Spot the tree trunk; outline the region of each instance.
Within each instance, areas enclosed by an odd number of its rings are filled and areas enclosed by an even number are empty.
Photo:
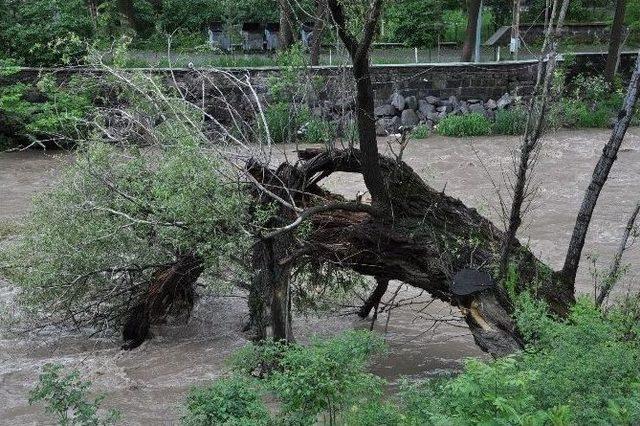
[[[617,157],[617,154],[630,123],[639,94],[640,76],[640,53],[636,61],[636,66],[629,85],[627,94],[622,108],[618,115],[609,140],[603,149],[602,154],[594,170],[592,179],[585,193],[581,207],[578,213],[562,271],[564,281],[570,285],[574,284],[589,225],[601,191],[608,177],[610,171]]]
[[[378,307],[382,299],[388,288],[389,281],[388,279],[380,278],[376,277],[377,284],[373,292],[369,297],[364,303],[358,312],[358,316],[362,318],[366,318],[370,313],[372,309]]]
[[[611,27],[610,40],[604,74],[605,81],[610,83],[613,82],[618,62],[624,29],[624,21],[626,4],[626,0],[616,0],[616,4],[613,22]]]
[[[624,253],[627,248],[627,244],[633,230],[636,219],[640,211],[640,202],[638,202],[629,218],[622,237],[617,251],[613,258],[612,263],[606,276],[605,277],[601,286],[601,290],[597,297],[596,302],[598,306],[601,306],[604,301],[608,296],[611,290],[620,277],[619,278],[620,270],[620,264]]]
[[[280,43],[282,49],[288,49],[296,42],[296,33],[297,29],[295,24],[296,20],[288,0],[278,0],[278,3],[280,11]]]
[[[467,24],[462,52],[461,61],[464,62],[469,62],[471,61],[474,49],[477,27],[477,22],[480,9],[481,0],[467,0],[468,12]]]
[[[179,255],[174,263],[160,268],[153,274],[146,294],[130,311],[123,328],[123,338],[124,342],[123,349],[134,349],[150,337],[149,329],[151,324],[162,322],[169,313],[190,313],[194,303],[195,291],[195,283],[203,271],[202,260],[191,252],[183,255]]]
[[[320,51],[321,50],[322,38],[326,24],[326,5],[324,0],[316,0],[316,7],[315,20],[311,42],[310,47],[310,55],[311,65],[315,66],[319,65]]]

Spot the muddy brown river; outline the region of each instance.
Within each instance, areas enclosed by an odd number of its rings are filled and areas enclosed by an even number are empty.
[[[26,393],[35,385],[42,364],[52,362],[78,369],[93,382],[96,390],[107,394],[105,405],[122,410],[125,424],[176,424],[181,416],[181,404],[190,387],[207,383],[225,372],[224,358],[247,342],[240,330],[247,316],[246,301],[238,294],[233,297],[204,296],[199,302],[188,325],[162,326],[154,330],[155,338],[131,352],[120,352],[118,339],[91,339],[69,332],[27,337],[3,334],[0,343],[0,424],[47,424],[41,408],[29,406]],[[604,130],[558,131],[546,137],[535,175],[538,192],[519,236],[542,259],[555,268],[561,266],[575,217],[584,191],[609,132]],[[387,356],[376,361],[372,369],[395,385],[402,376],[414,379],[459,370],[464,358],[482,356],[455,312],[423,296],[410,305],[395,309],[379,317],[375,328],[383,334],[391,347]],[[431,185],[461,199],[498,223],[495,183],[503,187],[503,171],[508,173],[512,164],[511,153],[518,143],[517,137],[495,137],[460,139],[433,136],[426,140],[412,141],[404,153],[404,159]],[[580,292],[593,294],[591,263],[585,257],[596,258],[595,267],[604,268],[614,252],[631,209],[640,196],[640,128],[634,128],[629,131],[596,210],[585,248],[585,256],[579,274]],[[29,209],[31,196],[55,183],[57,172],[73,159],[69,154],[53,152],[0,153],[0,221],[19,221]],[[368,323],[339,313],[295,319],[295,335],[303,342],[313,335],[330,335],[345,329],[368,327]],[[626,252],[624,262],[632,264],[616,290],[618,295],[638,287],[640,250],[637,244]],[[325,183],[329,189],[353,196],[364,187],[362,180],[353,175],[337,174]],[[9,283],[0,281],[0,300],[10,307],[15,291]],[[395,301],[416,295],[416,291],[402,287]],[[380,149],[388,152],[387,142],[380,141]],[[387,293],[387,300],[394,295],[397,285]]]

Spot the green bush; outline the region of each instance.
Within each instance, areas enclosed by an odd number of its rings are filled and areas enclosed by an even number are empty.
[[[32,0],[27,2],[12,0],[2,0],[0,4],[0,57],[12,58],[29,65],[38,66],[44,66],[65,65],[77,63],[87,51],[85,41],[92,37],[93,27],[86,3],[82,0]]]
[[[0,252],[3,257],[7,256],[12,264],[22,265],[6,271],[12,281],[21,288],[20,301],[26,310],[47,321],[64,321],[73,318],[75,325],[90,324],[101,330],[107,326],[115,327],[125,318],[130,301],[146,298],[149,281],[155,265],[175,262],[175,253],[195,252],[199,257],[205,269],[215,274],[214,269],[228,267],[232,253],[245,252],[247,240],[238,229],[247,223],[246,196],[241,189],[225,180],[225,168],[218,157],[203,154],[196,141],[181,139],[180,126],[170,126],[168,130],[176,129],[163,148],[151,152],[132,147],[117,147],[98,141],[92,141],[76,150],[76,161],[64,172],[55,188],[37,198],[18,241]],[[120,275],[103,271],[131,271],[124,281]],[[105,315],[115,319],[115,323],[107,324],[103,321]],[[109,297],[109,305],[93,303]],[[153,130],[156,137],[161,138],[159,125]]]
[[[184,425],[243,425],[247,426],[252,425],[257,426],[270,424],[269,419],[269,412],[258,390],[259,385],[255,379],[237,376],[219,379],[210,386],[203,388],[193,388],[187,398],[186,405],[187,414],[181,418]]]
[[[520,135],[524,133],[528,116],[527,112],[521,108],[515,107],[516,108],[498,110],[495,116],[495,120],[492,126],[492,133],[500,135]]]
[[[285,344],[270,342],[248,345],[236,353],[231,360],[233,370],[240,374],[248,374],[258,368],[265,376],[259,382],[263,390],[276,397],[278,402],[277,424],[312,424],[321,416],[328,416],[331,424],[338,418],[359,418],[352,413],[367,411],[366,417],[372,419],[395,418],[393,407],[389,407],[384,413],[376,413],[372,404],[379,403],[385,381],[365,371],[370,358],[384,349],[383,340],[367,331],[350,331],[325,340],[313,339],[309,345]],[[245,382],[245,386],[253,386],[255,382]],[[353,424],[368,424],[361,421]]]
[[[417,125],[411,132],[410,137],[413,139],[425,139],[429,136],[430,132],[429,126],[425,125]]]
[[[90,113],[92,109],[93,83],[88,78],[74,77],[62,85],[57,84],[54,78],[46,74],[36,85],[21,83],[10,84],[0,88],[0,119],[6,123],[4,129],[0,130],[0,146],[9,147],[18,143],[22,140],[28,142],[45,139],[60,142],[76,139],[85,132],[86,127],[82,122]]]
[[[617,311],[604,315],[590,301],[579,300],[567,320],[552,320],[546,313],[546,309],[525,296],[521,302],[517,318],[520,327],[529,338],[536,338],[523,353],[486,363],[476,360],[468,361],[462,374],[452,378],[428,381],[418,385],[408,386],[402,394],[402,411],[411,419],[410,424],[635,424],[640,420],[640,351],[637,321],[629,322],[630,315]]]
[[[267,107],[265,111],[265,119],[271,139],[273,143],[289,143],[294,141],[299,122],[296,114],[291,104],[284,102],[278,102]]]
[[[564,99],[560,102],[559,109],[559,118],[561,116],[562,124],[567,127],[587,128],[594,127],[609,127],[611,119],[614,115],[613,111],[609,110],[602,106],[597,107],[594,109],[589,108],[585,103],[580,100],[574,99]]]
[[[492,124],[486,116],[478,113],[470,113],[472,114],[456,115],[450,115],[444,118],[437,124],[436,129],[437,133],[441,135],[458,137],[475,136],[490,135]]]
[[[305,130],[302,141],[308,143],[329,143],[336,137],[336,130],[334,125],[328,121],[316,118],[312,118],[304,124]]]
[[[46,364],[36,386],[29,394],[29,404],[40,402],[46,403],[45,411],[54,417],[59,425],[105,425],[114,424],[122,417],[117,410],[109,410],[103,418],[97,413],[104,398],[101,394],[91,401],[87,396],[92,382],[81,380],[78,370],[62,376],[63,366],[55,364]]]

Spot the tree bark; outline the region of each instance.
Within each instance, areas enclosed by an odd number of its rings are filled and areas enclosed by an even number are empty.
[[[358,312],[358,316],[362,318],[366,318],[370,313],[372,309],[378,307],[382,299],[388,288],[389,281],[388,279],[380,278],[376,277],[377,284],[373,292],[369,297],[364,303]]]
[[[639,97],[640,73],[640,53],[636,61],[635,69],[630,82],[623,106],[616,119],[610,139],[604,147],[600,158],[594,170],[591,181],[585,193],[581,207],[578,213],[562,271],[564,281],[570,285],[574,285],[581,256],[590,222],[601,191],[608,177],[610,171],[617,157],[617,154],[625,135],[633,115],[633,111]]]
[[[461,59],[462,62],[470,62],[473,54],[475,43],[478,16],[480,9],[481,0],[468,0],[467,5],[468,15],[464,41]]]
[[[375,0],[370,8],[361,40],[357,40],[348,30],[344,10],[338,0],[328,0],[328,8],[337,27],[338,33],[351,57],[353,66],[352,70],[356,84],[356,117],[360,149],[362,150],[363,172],[364,181],[371,196],[373,205],[385,209],[389,207],[387,189],[384,185],[384,180],[380,169],[377,142],[377,137],[375,129],[374,100],[374,93],[370,75],[369,60],[369,49],[373,39],[381,11],[382,0]]]
[[[610,40],[608,49],[607,60],[605,66],[604,75],[605,81],[610,83],[613,82],[619,58],[620,48],[621,47],[624,30],[624,21],[626,5],[626,0],[616,0],[615,12],[610,35]]]
[[[529,171],[532,166],[531,156],[538,147],[538,143],[545,123],[548,104],[548,95],[552,85],[557,58],[557,40],[563,25],[568,5],[568,0],[564,0],[558,13],[558,0],[554,0],[551,18],[545,30],[545,38],[543,43],[542,54],[538,62],[536,82],[533,95],[529,103],[529,112],[520,149],[520,155],[516,175],[516,180],[513,186],[513,196],[505,238],[501,247],[500,270],[501,276],[505,277],[511,252],[511,246],[516,237],[517,232],[522,222],[522,213],[523,205],[527,196],[526,191],[529,180]]]
[[[289,49],[295,42],[297,37],[296,36],[297,31],[296,20],[288,0],[278,0],[278,3],[280,11],[280,43],[282,49]]]
[[[195,283],[204,270],[201,259],[193,253],[188,253],[183,255],[179,255],[174,263],[160,268],[153,274],[146,294],[130,311],[123,328],[123,349],[134,349],[151,336],[149,332],[151,324],[162,322],[171,311],[177,313],[190,312],[194,304],[195,290]]]

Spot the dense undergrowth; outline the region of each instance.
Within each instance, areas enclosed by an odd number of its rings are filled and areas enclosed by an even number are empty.
[[[385,351],[380,337],[365,331],[354,331],[325,340],[314,340],[306,346],[296,344],[288,346],[272,343],[247,346],[234,356],[231,363],[233,373],[208,387],[193,390],[186,403],[185,424],[310,424],[387,425],[460,425],[493,424],[528,425],[637,424],[640,420],[640,324],[637,319],[638,306],[619,306],[604,313],[586,299],[579,300],[566,320],[549,317],[545,307],[527,297],[521,297],[517,314],[518,323],[529,343],[524,352],[490,362],[468,359],[461,374],[419,382],[406,382],[397,396],[384,398],[386,381],[367,372],[368,362]],[[270,411],[264,401],[270,401]]]

